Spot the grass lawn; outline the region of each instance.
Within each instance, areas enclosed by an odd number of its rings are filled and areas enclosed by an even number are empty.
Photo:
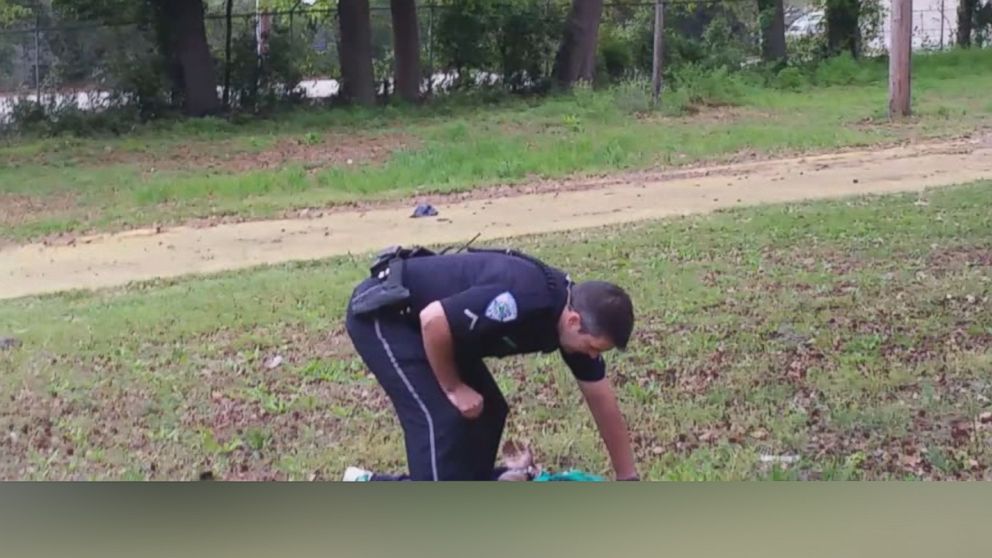
[[[992,183],[986,182],[927,193],[755,208],[599,230],[529,238],[514,243],[581,277],[604,277],[627,285],[636,301],[639,319],[631,351],[610,357],[610,369],[635,438],[641,473],[649,479],[843,479],[992,478]],[[348,463],[393,470],[403,463],[402,438],[387,401],[351,350],[341,324],[347,294],[362,275],[363,260],[341,259],[139,285],[93,293],[76,293],[0,302],[0,335],[14,335],[22,345],[0,353],[0,479],[191,479],[207,469],[223,479],[336,479]],[[506,436],[531,441],[545,466],[608,472],[607,458],[574,384],[556,354],[495,360],[493,368],[513,408]],[[794,464],[770,464],[768,456],[800,456]]]
[[[0,242],[19,242],[56,233],[116,229],[201,218],[255,218],[273,216],[293,209],[425,193],[463,190],[484,185],[521,183],[530,179],[680,165],[705,160],[732,158],[743,152],[770,154],[875,145],[894,141],[955,135],[992,123],[992,51],[985,49],[916,57],[914,72],[914,119],[902,124],[886,124],[886,68],[876,61],[841,73],[825,71],[824,82],[842,84],[786,90],[754,86],[738,77],[701,79],[688,89],[667,96],[681,106],[689,92],[733,106],[703,108],[698,114],[673,115],[671,111],[643,112],[648,100],[645,88],[623,87],[543,99],[447,100],[418,109],[397,107],[369,110],[300,110],[245,124],[208,120],[151,124],[121,138],[58,138],[0,143]]]

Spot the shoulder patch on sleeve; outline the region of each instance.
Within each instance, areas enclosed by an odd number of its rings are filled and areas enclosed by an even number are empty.
[[[510,292],[503,292],[495,297],[488,305],[485,312],[486,317],[492,320],[503,323],[512,321],[516,319],[518,315],[518,309],[516,300]]]

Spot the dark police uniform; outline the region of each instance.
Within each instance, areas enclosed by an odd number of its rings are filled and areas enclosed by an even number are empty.
[[[346,325],[357,351],[388,394],[396,410],[404,432],[410,477],[415,480],[491,480],[508,410],[508,405],[482,359],[529,353],[559,351],[574,376],[583,381],[598,381],[606,375],[603,358],[593,359],[583,354],[567,354],[559,348],[557,324],[568,301],[570,281],[566,274],[522,253],[506,250],[473,250],[443,256],[426,251],[420,256],[383,258],[370,277],[356,288],[348,307]],[[483,413],[475,419],[464,418],[442,390],[427,359],[419,322],[419,312],[435,300],[440,301],[450,326],[459,378],[483,397]],[[389,300],[381,307],[369,299]],[[391,287],[382,286],[392,277]]]

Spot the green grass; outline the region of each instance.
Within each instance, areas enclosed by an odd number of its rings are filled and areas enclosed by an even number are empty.
[[[992,409],[992,212],[992,182],[916,194],[773,206],[521,240],[514,244],[570,271],[576,278],[603,277],[626,285],[637,303],[638,324],[630,352],[610,356],[610,371],[632,429],[641,472],[650,479],[831,479],[986,478],[992,465],[992,427],[978,418]],[[277,266],[215,276],[138,284],[125,288],[20,299],[0,303],[0,334],[17,336],[23,345],[0,354],[0,478],[116,478],[188,479],[207,469],[220,478],[336,478],[348,463],[395,470],[403,464],[402,438],[387,401],[350,347],[341,322],[347,295],[363,274],[364,258],[337,258],[322,262]],[[577,390],[556,354],[496,360],[492,367],[513,408],[507,436],[531,441],[545,466],[608,472],[607,459]],[[763,463],[761,456],[799,455],[798,464]],[[284,360],[276,369],[267,366],[277,354]]]
[[[30,200],[32,209],[12,211],[0,217],[0,240],[21,241],[52,233],[116,229],[221,215],[263,218],[293,209],[433,192],[457,191],[493,184],[514,184],[532,179],[677,165],[729,157],[744,150],[771,154],[873,145],[902,139],[956,135],[990,124],[992,113],[986,93],[992,86],[992,53],[986,49],[919,56],[914,60],[914,120],[894,126],[885,122],[886,86],[884,65],[873,61],[851,67],[828,63],[798,90],[771,89],[739,76],[702,76],[686,82],[682,91],[666,92],[666,110],[647,114],[646,85],[627,84],[608,90],[539,99],[450,99],[420,108],[402,107],[343,110],[300,110],[244,124],[208,119],[147,125],[130,136],[113,139],[57,138],[0,146],[0,195]],[[294,158],[268,169],[228,169],[223,165],[231,156],[251,160],[256,154],[284,149],[286,143],[313,147],[329,133],[330,143],[315,146],[323,150],[343,149],[349,142],[386,143],[397,148],[382,160],[347,165],[309,164]],[[736,108],[704,109],[699,114],[675,115],[689,96],[729,101]],[[190,153],[209,157],[216,164],[213,169],[183,162]]]

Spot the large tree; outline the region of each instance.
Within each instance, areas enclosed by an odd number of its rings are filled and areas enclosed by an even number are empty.
[[[419,28],[415,0],[391,0],[391,7],[395,69],[394,74],[396,91],[404,99],[411,102],[419,101],[421,81]]]
[[[762,58],[767,61],[778,61],[785,60],[787,56],[785,34],[784,11],[783,0],[758,0],[759,18],[762,34]]]
[[[175,90],[181,98],[184,111],[191,116],[202,116],[215,113],[221,109],[221,102],[217,93],[217,82],[213,62],[207,42],[204,21],[204,1],[198,0],[53,0],[53,6],[58,12],[82,19],[101,20],[109,23],[128,22],[137,19],[149,20],[154,27],[159,50],[167,64],[169,77]]]
[[[826,0],[826,19],[827,45],[831,55],[846,51],[856,58],[859,53],[859,25],[861,9],[860,0]]]
[[[339,54],[342,80],[341,97],[347,101],[372,106],[375,102],[375,93],[372,52],[370,12],[368,0],[339,0],[338,7],[340,43]]]
[[[979,0],[959,0],[957,19],[958,23],[957,30],[957,42],[958,46],[966,48],[971,46],[975,15],[978,10]]]
[[[217,93],[217,82],[213,61],[207,41],[204,20],[204,5],[202,0],[152,0],[159,28],[160,41],[175,63],[176,70],[173,77],[177,87],[183,91],[184,111],[190,116],[203,116],[216,113],[221,109],[221,102]]]
[[[595,76],[598,32],[603,10],[603,0],[573,0],[565,25],[564,33],[555,63],[555,77],[560,87],[569,88],[578,80],[592,81]]]

